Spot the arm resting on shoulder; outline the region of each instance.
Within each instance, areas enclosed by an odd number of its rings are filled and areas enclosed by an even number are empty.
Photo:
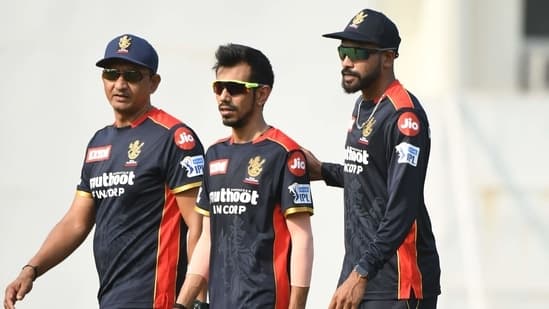
[[[340,187],[344,187],[344,167],[340,164],[323,162],[321,165],[321,171],[322,177],[328,186]]]
[[[343,187],[344,182],[343,175],[343,165],[339,164],[330,163],[322,162],[310,151],[302,147],[301,149],[305,155],[307,163],[307,167],[309,174],[310,180],[324,180],[327,185],[332,186],[339,187]]]

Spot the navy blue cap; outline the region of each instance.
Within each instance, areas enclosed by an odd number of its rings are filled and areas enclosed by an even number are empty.
[[[382,13],[371,9],[364,9],[356,14],[350,21],[343,31],[334,33],[324,34],[323,37],[361,42],[371,43],[383,48],[391,48],[397,51],[401,40],[396,25],[386,16]]]
[[[147,68],[156,73],[158,68],[158,57],[157,53],[151,44],[144,39],[131,34],[124,34],[115,38],[109,42],[106,48],[104,58],[100,60],[96,63],[96,66],[101,67],[105,67],[109,61],[117,59],[124,60]]]

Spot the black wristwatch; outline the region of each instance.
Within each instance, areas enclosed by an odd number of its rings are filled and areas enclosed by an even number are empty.
[[[209,309],[209,304],[205,302],[202,302],[198,300],[196,300],[193,302],[193,306],[192,309]]]
[[[353,270],[358,273],[360,278],[363,279],[367,279],[368,277],[368,271],[364,269],[364,268],[357,264],[354,268]]]
[[[175,303],[172,308],[177,309],[187,309],[187,307],[181,304],[177,303]]]

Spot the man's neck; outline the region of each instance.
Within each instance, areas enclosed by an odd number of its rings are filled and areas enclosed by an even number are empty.
[[[114,125],[117,127],[122,127],[129,126],[134,122],[139,119],[144,115],[151,109],[152,109],[152,105],[149,103],[139,110],[135,112],[131,113],[127,113],[116,111],[115,112],[115,121]]]
[[[232,143],[248,143],[258,138],[270,128],[263,120],[262,122],[249,127],[233,128],[232,133]]]

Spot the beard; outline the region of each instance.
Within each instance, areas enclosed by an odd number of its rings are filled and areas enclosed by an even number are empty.
[[[240,110],[236,107],[235,106],[231,106],[234,112],[234,116],[228,117],[222,116],[222,123],[226,126],[236,129],[242,128],[244,127],[249,123],[253,113],[253,108],[248,110]]]
[[[342,77],[342,87],[346,93],[350,94],[362,90],[366,89],[373,85],[379,78],[381,74],[381,66],[376,66],[373,71],[363,76],[361,76],[358,72],[352,71],[349,69],[344,69],[341,71]],[[346,83],[343,77],[346,75],[355,76],[358,79],[350,83]]]

